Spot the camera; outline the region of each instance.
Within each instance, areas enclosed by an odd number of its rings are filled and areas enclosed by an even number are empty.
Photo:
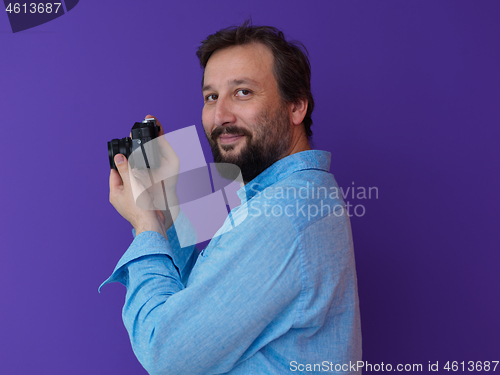
[[[117,170],[114,160],[115,155],[122,154],[127,158],[130,164],[131,168],[143,169],[158,168],[160,164],[159,152],[157,142],[149,142],[159,136],[160,126],[156,125],[156,120],[153,118],[149,118],[143,121],[135,123],[131,130],[131,138],[127,137],[120,139],[114,139],[108,142],[108,150],[110,167]]]

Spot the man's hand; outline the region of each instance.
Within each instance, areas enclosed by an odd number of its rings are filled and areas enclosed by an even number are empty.
[[[144,231],[150,230],[158,232],[166,237],[166,231],[173,223],[178,216],[179,210],[176,192],[176,187],[179,170],[179,159],[170,145],[164,137],[164,132],[161,124],[153,115],[147,115],[146,119],[155,118],[156,124],[160,126],[159,137],[151,142],[156,142],[160,152],[160,164],[158,168],[145,170],[131,169],[129,163],[123,155],[115,155],[115,163],[119,171],[111,170],[110,179],[110,201],[117,211],[134,226],[137,235]]]
[[[165,217],[161,211],[151,209],[151,210],[138,207],[134,199],[132,191],[131,183],[137,183],[135,177],[131,175],[131,170],[128,162],[124,155],[117,154],[114,159],[118,171],[111,169],[109,182],[110,188],[110,193],[109,198],[110,202],[115,208],[126,220],[130,222],[135,229],[136,236],[145,231],[155,231],[167,238],[165,226]]]

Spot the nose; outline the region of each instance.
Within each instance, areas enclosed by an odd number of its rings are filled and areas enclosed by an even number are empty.
[[[230,101],[224,98],[219,97],[215,106],[214,122],[216,126],[221,126],[234,124],[236,120],[236,117],[233,111],[232,105]]]

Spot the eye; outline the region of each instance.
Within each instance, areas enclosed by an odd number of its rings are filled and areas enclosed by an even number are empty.
[[[239,89],[241,90],[237,90],[237,96],[247,97],[248,96],[251,94],[251,91],[246,89]]]
[[[215,94],[210,94],[205,97],[205,102],[209,102],[214,101],[217,99],[217,95]]]

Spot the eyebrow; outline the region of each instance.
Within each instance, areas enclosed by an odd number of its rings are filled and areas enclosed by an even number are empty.
[[[239,79],[235,79],[231,81],[228,81],[228,84],[234,86],[242,84],[251,84],[258,85],[258,82],[250,78],[246,77]],[[213,86],[209,85],[204,85],[202,89],[202,92],[214,90]]]

